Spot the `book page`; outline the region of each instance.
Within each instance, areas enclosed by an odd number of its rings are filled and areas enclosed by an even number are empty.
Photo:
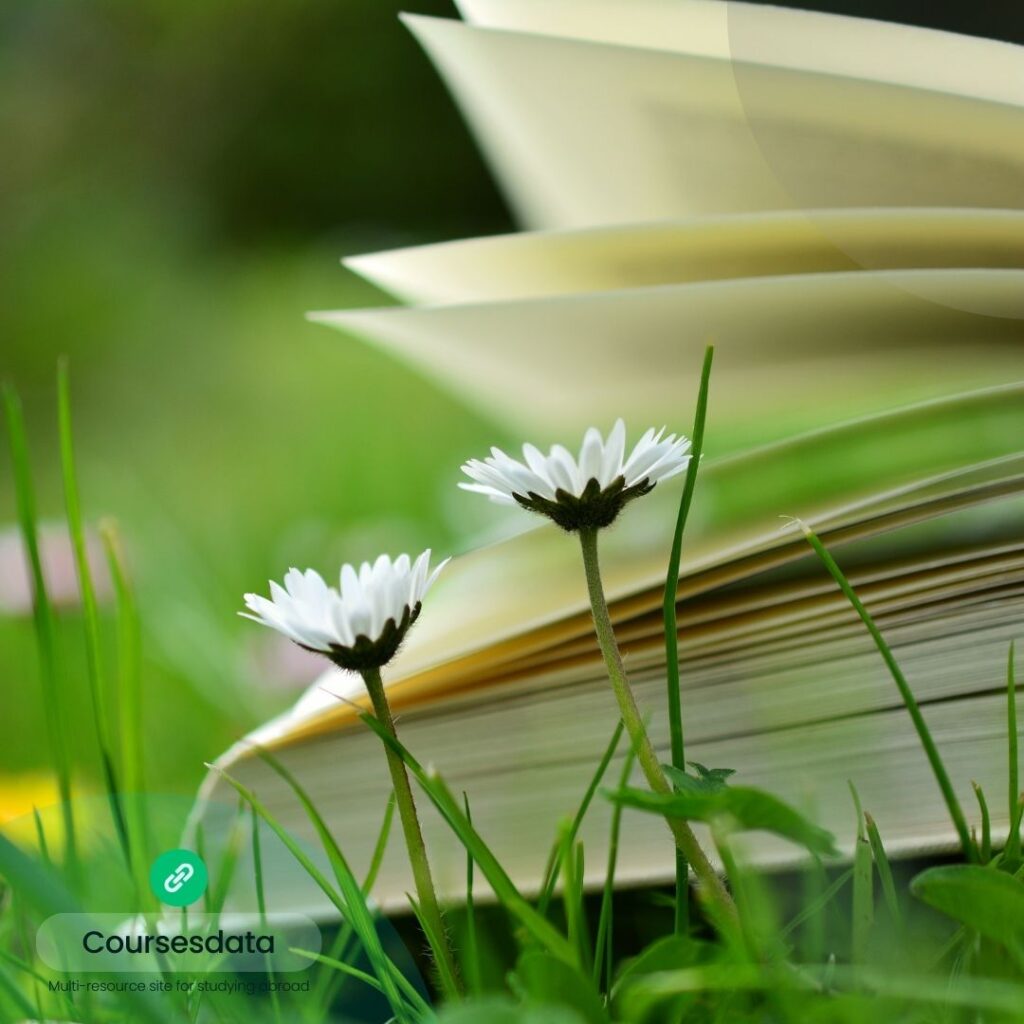
[[[1024,105],[1024,49],[1004,42],[871,19],[726,0],[606,0],[456,0],[465,20],[481,26],[548,34],[628,46],[662,49],[691,55],[751,62],[856,77]]]
[[[538,432],[576,432],[613,414],[676,425],[681,396],[694,395],[704,346],[713,339],[717,348],[715,387],[710,426],[728,423],[744,438],[766,419],[785,434],[901,402],[1017,379],[1024,370],[1020,344],[1024,333],[1024,271],[936,270],[858,272],[751,278],[455,306],[350,310],[311,314],[312,318],[373,340],[489,414]],[[920,373],[921,358],[929,359],[927,376]]]
[[[342,262],[349,268],[405,302],[429,304],[470,303],[759,276],[847,271],[857,269],[1024,268],[1024,213],[1005,210],[882,208],[872,209],[788,211],[493,236],[371,253],[347,258]]]
[[[457,100],[495,174],[526,227],[556,228],[759,210],[858,206],[968,206],[1024,208],[1024,109],[949,94],[817,73],[470,26],[456,21],[407,16],[405,20],[430,55]]]

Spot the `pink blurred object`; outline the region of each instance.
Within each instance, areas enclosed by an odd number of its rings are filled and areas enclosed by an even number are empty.
[[[57,607],[77,607],[81,601],[72,547],[66,524],[59,522],[39,524],[39,544],[44,577],[51,601]],[[0,528],[0,613],[12,616],[30,615],[33,607],[33,596],[30,572],[20,532],[16,527]],[[86,529],[87,555],[92,573],[97,599],[103,602],[111,597],[112,587],[102,547],[96,532]]]

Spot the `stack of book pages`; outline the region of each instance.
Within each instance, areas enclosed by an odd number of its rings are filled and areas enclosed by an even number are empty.
[[[1009,642],[1024,638],[1024,317],[1024,49],[998,42],[858,19],[718,0],[460,0],[464,20],[405,18],[457,101],[526,231],[360,256],[347,265],[408,305],[313,314],[349,335],[378,344],[528,439],[572,441],[587,425],[689,428],[704,345],[716,344],[707,447],[677,583],[682,700],[689,756],[794,802],[850,847],[856,822],[846,783],[853,780],[893,854],[952,849],[956,837],[905,708],[868,634],[786,515],[810,522],[844,566],[904,667],[965,805],[973,804],[972,779],[985,787],[996,833],[1007,828],[1005,681]],[[617,720],[592,631],[577,544],[549,525],[459,556],[444,573],[387,679],[404,743],[470,799],[476,825],[523,890],[536,889],[559,822],[574,812]],[[293,709],[235,746],[218,763],[254,788],[282,822],[317,846],[300,804],[252,749],[267,745],[302,780],[356,867],[367,865],[390,788],[378,739],[357,720],[360,680],[329,672]],[[634,505],[604,540],[603,561],[613,620],[657,745],[668,756],[661,592],[680,487],[669,483]],[[660,820],[628,812],[617,877],[639,885],[673,877],[673,849]],[[440,820],[424,807],[426,836],[440,887],[454,900],[465,891],[465,853]],[[321,894],[286,870],[287,851],[268,844],[266,867],[272,903],[316,913],[329,911]],[[610,807],[599,797],[582,825],[588,884],[604,879]],[[383,905],[403,905],[411,879],[396,835],[375,889]],[[228,787],[211,774],[193,818],[213,837],[230,816]],[[798,863],[799,849],[753,834],[747,854],[766,866]]]

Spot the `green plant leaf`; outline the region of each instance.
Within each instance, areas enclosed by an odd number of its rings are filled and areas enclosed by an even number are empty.
[[[918,899],[956,921],[1001,944],[1021,960],[1024,953],[1024,882],[1003,872],[975,865],[951,865],[928,869],[915,877],[911,883],[911,890]]]
[[[566,1008],[572,1010],[587,1024],[608,1024],[609,1018],[601,997],[591,979],[578,969],[550,954],[541,952],[526,952],[519,958],[514,975],[510,982],[527,1004]]]
[[[678,792],[686,793],[691,792],[701,793],[718,791],[726,787],[728,778],[736,773],[734,769],[720,768],[710,769],[700,763],[691,761],[689,765],[693,768],[696,774],[692,775],[671,765],[662,765],[663,770]]]
[[[708,823],[723,818],[731,818],[735,829],[768,831],[793,841],[820,855],[836,854],[833,835],[814,825],[785,803],[770,794],[749,787],[724,787],[714,791],[661,794],[625,787],[605,794],[616,803],[665,816]]]

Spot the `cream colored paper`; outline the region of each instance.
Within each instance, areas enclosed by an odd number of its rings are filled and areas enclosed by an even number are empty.
[[[663,50],[699,56],[744,61],[879,81],[1016,104],[1024,104],[1024,48],[1004,42],[883,21],[730,0],[468,0],[456,0],[464,18],[476,25]]]
[[[1024,378],[1024,271],[939,270],[858,272],[767,277],[451,306],[349,310],[312,314],[312,318],[377,343],[492,416],[501,416],[532,434],[577,431],[608,419],[611,411],[642,423],[665,421],[679,428],[679,412],[694,395],[704,347],[713,340],[717,349],[712,424],[742,425],[748,433],[761,420],[785,421],[790,432],[885,407],[898,401]]]
[[[407,303],[450,304],[525,298],[748,277],[847,271],[858,269],[1024,268],[1024,212],[1003,210],[873,209],[790,211],[491,236],[371,253],[347,258],[344,265]]]
[[[503,188],[527,226],[555,228],[777,209],[886,206],[968,206],[1024,208],[1024,110],[1010,105],[828,74],[470,26],[457,21],[406,16],[406,21],[434,61],[459,104]]]

